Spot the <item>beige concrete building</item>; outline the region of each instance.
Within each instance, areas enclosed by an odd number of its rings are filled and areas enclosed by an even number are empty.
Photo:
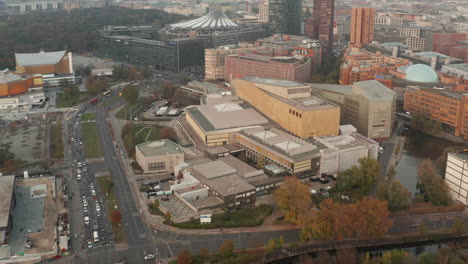
[[[468,151],[460,151],[462,152],[450,153],[448,155],[446,169],[445,182],[448,186],[451,194],[454,199],[461,202],[466,206],[468,206]]]
[[[264,1],[264,2],[259,4],[259,8],[258,21],[264,23],[268,23],[269,21],[269,5],[268,1]]]
[[[225,75],[225,61],[227,56],[232,54],[236,54],[239,52],[247,52],[255,50],[265,49],[259,46],[255,46],[252,44],[242,44],[238,46],[233,45],[210,49],[205,49],[205,80],[220,80],[224,79]]]
[[[180,146],[173,142],[166,139],[162,139],[164,140],[147,142],[136,145],[135,149],[136,161],[140,166],[143,170],[144,173],[152,173],[156,174],[161,173],[174,173],[174,166],[184,161],[184,154]]]
[[[302,138],[309,138],[315,136],[338,135],[339,128],[340,108],[336,105],[317,95],[311,92],[310,86],[293,81],[269,79],[254,77],[244,77],[246,78],[236,79],[231,82],[231,86],[238,96],[256,108],[270,119],[278,123],[281,127],[295,135]]]
[[[268,120],[258,113],[255,109],[244,106],[238,97],[228,95],[215,97],[214,95],[210,95],[202,99],[203,105],[187,107],[185,110],[187,121],[196,134],[199,136],[206,146],[214,146],[225,145],[231,141],[232,134],[246,128],[258,127],[262,125],[268,124]]]
[[[322,84],[311,84],[312,90],[327,99],[341,106],[341,124],[350,124],[357,128],[358,132],[369,138],[376,139],[384,139],[390,137],[392,129],[396,108],[396,93],[376,80],[356,82],[352,86],[346,85]]]

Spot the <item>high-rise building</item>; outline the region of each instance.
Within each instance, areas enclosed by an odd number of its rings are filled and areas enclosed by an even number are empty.
[[[328,42],[328,45],[331,46],[333,42],[333,36],[334,14],[334,0],[314,0],[313,11],[313,17],[317,19],[316,22],[319,25],[315,27],[318,28],[318,31],[313,38],[318,39],[325,42]]]
[[[269,18],[268,18],[271,31],[274,33],[284,33],[288,34],[301,35],[302,11],[302,0],[269,0],[268,9],[269,14]]]
[[[258,20],[259,22],[268,23],[269,21],[269,5],[268,0],[263,1],[265,2],[259,4],[259,9]]]
[[[374,32],[375,8],[356,7],[352,7],[351,30],[350,39],[351,45],[355,46],[360,47],[364,44],[369,43],[373,41]]]

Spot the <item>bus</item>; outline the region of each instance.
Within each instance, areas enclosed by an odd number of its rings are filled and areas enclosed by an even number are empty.
[[[91,100],[90,99],[89,104],[93,105],[91,104],[95,104],[99,102],[99,98],[95,98]]]
[[[107,96],[111,94],[111,91],[105,91],[104,93],[103,91],[103,96]]]

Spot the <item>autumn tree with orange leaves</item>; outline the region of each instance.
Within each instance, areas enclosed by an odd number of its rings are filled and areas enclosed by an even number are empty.
[[[386,201],[385,201],[368,196],[363,198],[359,202],[354,205],[353,211],[351,211],[351,223],[353,223],[353,232],[356,238],[361,239],[382,238],[388,231],[392,224],[388,218],[389,212]]]
[[[273,195],[275,200],[279,207],[285,214],[285,220],[290,223],[300,226],[305,226],[309,222],[310,218],[310,214],[312,207],[312,202],[310,193],[307,186],[301,182],[298,178],[291,176],[285,179],[280,187],[274,191]]]

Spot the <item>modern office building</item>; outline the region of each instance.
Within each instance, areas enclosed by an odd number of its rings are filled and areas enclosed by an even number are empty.
[[[247,52],[264,49],[265,48],[257,46],[244,44],[242,45],[238,45],[222,46],[217,48],[209,49],[205,49],[205,80],[221,80],[225,78],[225,67],[226,57],[232,54],[236,54],[240,52]]]
[[[169,25],[167,26],[159,32],[159,38],[163,41],[171,41],[183,38],[191,38],[204,40],[204,48],[216,48],[220,46],[237,44],[243,42],[253,42],[256,40],[267,36],[267,31],[261,27],[255,26],[240,26],[227,17],[223,12],[217,9],[214,9],[204,16],[196,19]]]
[[[247,106],[235,96],[226,95],[226,96],[207,95],[206,104],[197,106],[193,106],[185,108],[186,119],[191,128],[198,136],[206,146],[217,146],[229,144],[232,134],[246,128],[256,127],[268,124],[268,120],[265,118],[254,109]]]
[[[444,130],[454,135],[462,138],[468,141],[468,117],[467,113],[468,103],[468,93],[463,91],[456,91],[444,89],[424,88],[415,86],[411,87],[408,87],[404,96],[404,110],[411,113],[416,112],[421,112],[427,115],[428,118],[441,122]],[[424,71],[419,73],[424,76]]]
[[[426,35],[426,41],[427,43],[424,50],[429,51],[437,52],[442,54],[449,55],[450,49],[458,45],[458,42],[467,40],[467,33],[460,32],[428,31]]]
[[[274,56],[272,52],[267,53],[253,52],[248,53],[240,53],[227,56],[225,66],[225,80],[231,81],[231,80],[249,76],[252,76],[264,78],[271,78],[289,80],[293,80],[305,82],[310,79],[311,71],[311,59],[305,56],[300,55],[292,56]]]
[[[246,77],[241,79],[234,79],[231,83],[231,87],[239,97],[250,104],[270,119],[276,122],[284,129],[301,138],[308,138],[316,136],[338,135],[340,110],[338,106],[311,92],[310,86],[291,81],[285,80],[268,79],[255,77]]]
[[[353,7],[352,10],[351,23],[350,44],[356,47],[362,47],[364,44],[372,42],[374,37],[375,8]]]
[[[339,80],[340,84],[345,84],[350,85],[355,82],[375,79],[376,74],[396,71],[398,67],[402,66],[409,65],[410,61],[406,59],[390,56],[379,52],[375,53],[369,52],[363,49],[355,48],[348,48],[343,56],[344,60],[340,68],[340,75]]]
[[[346,85],[322,84],[311,84],[312,91],[340,106],[341,108],[341,115],[340,122],[342,125],[349,124],[353,125],[359,133],[369,138],[380,140],[381,139],[390,138],[396,109],[396,93],[376,80],[365,81],[355,82],[352,86]]]
[[[164,140],[146,142],[139,144],[135,146],[135,159],[136,161],[142,169],[144,173],[149,173],[156,174],[163,173],[167,174],[174,173],[173,168],[180,163],[184,162],[184,153],[179,145],[167,139],[162,139]]]
[[[268,5],[269,16],[268,21],[271,32],[275,34],[280,33],[299,35],[301,34],[302,12],[302,0],[269,0],[269,7]]]
[[[110,58],[117,61],[124,62],[140,66],[149,67],[156,70],[161,70],[178,72],[188,70],[197,69],[203,67],[204,63],[204,42],[200,39],[191,39],[187,38],[168,41],[158,41],[125,36],[115,36],[98,36],[96,41],[97,49],[96,54],[101,57],[106,58]]]
[[[319,31],[314,33],[313,39],[319,39],[320,41],[327,42],[330,48],[333,43],[333,36],[334,14],[334,7],[335,3],[334,0],[314,0],[313,10],[312,17],[316,19],[316,24],[315,28]]]
[[[263,2],[259,4],[259,8],[258,21],[264,23],[268,23],[269,21],[269,5],[268,0],[264,0]]]
[[[27,0],[23,1],[15,0],[5,0],[4,2],[5,8],[4,6],[6,14],[15,15],[29,13],[34,11],[37,12],[48,12],[62,10],[64,9],[65,1],[61,0]]]
[[[396,25],[376,25],[374,31],[374,40],[380,43],[399,43],[404,44],[410,47],[414,51],[422,51],[426,49],[427,36],[426,38],[427,29],[425,28],[412,26],[402,25],[404,26]]]
[[[466,206],[468,206],[468,151],[460,151],[458,152],[448,153],[447,162],[445,172],[445,182],[450,189],[450,193],[453,199],[458,201],[462,203]]]
[[[139,38],[148,39],[152,39],[157,40],[159,34],[158,32],[159,28],[150,25],[130,26],[112,25],[104,26],[102,30],[97,30],[99,35],[121,35]]]

